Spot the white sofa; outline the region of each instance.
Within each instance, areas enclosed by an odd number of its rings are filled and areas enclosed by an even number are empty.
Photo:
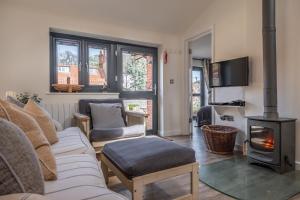
[[[58,131],[59,142],[51,146],[56,158],[58,178],[54,181],[45,181],[45,196],[33,195],[29,196],[26,194],[19,194],[0,196],[0,200],[12,199],[40,200],[44,199],[51,200],[120,200],[126,200],[127,198],[108,189],[106,185],[102,171],[98,164],[100,164],[96,158],[96,153],[86,137],[78,127],[71,127],[59,132]]]

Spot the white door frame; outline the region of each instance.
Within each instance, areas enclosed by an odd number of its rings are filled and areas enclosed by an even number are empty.
[[[191,134],[192,134],[192,124],[189,122],[192,115],[192,97],[191,99],[192,93],[191,89],[192,77],[192,61],[191,57],[189,53],[189,46],[190,42],[194,41],[209,34],[211,34],[212,39],[211,40],[211,47],[212,45],[211,52],[211,59],[213,63],[215,59],[215,31],[214,24],[206,29],[202,30],[191,36],[186,37],[184,40],[184,93],[184,116],[186,120],[183,120],[183,128],[186,133]],[[214,100],[214,92],[212,89],[212,97]]]

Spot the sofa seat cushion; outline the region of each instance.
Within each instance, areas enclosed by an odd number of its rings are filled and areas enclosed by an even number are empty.
[[[115,128],[108,128],[96,129],[92,130],[90,136],[90,140],[93,142],[97,142],[110,140],[124,138],[136,137],[141,136],[144,134],[145,130],[145,126],[142,124],[140,125],[135,125],[127,127]]]
[[[46,197],[38,194],[24,193],[18,193],[16,194],[12,194],[8,195],[0,196],[0,200],[49,200]]]
[[[52,150],[56,157],[57,156],[67,155],[82,154],[86,154],[95,155],[95,152],[93,148],[87,138],[78,127],[71,127],[59,132],[58,131],[58,135],[59,141],[55,144],[51,146]]]
[[[102,153],[111,161],[122,171],[124,175],[131,179],[131,178],[171,168],[195,162],[195,153],[193,149],[182,146],[175,143],[171,141],[157,137],[145,137],[136,139],[119,141],[107,144],[104,147]]]
[[[99,166],[98,162],[95,157],[87,154],[82,154],[80,155],[76,155],[60,156],[56,157],[58,177],[57,181],[51,181],[45,182],[45,194],[48,199],[52,200],[63,200],[67,199],[78,200],[88,199],[99,200],[107,200],[111,199],[112,200],[116,199],[121,200],[126,198],[111,191],[107,187],[101,170]]]

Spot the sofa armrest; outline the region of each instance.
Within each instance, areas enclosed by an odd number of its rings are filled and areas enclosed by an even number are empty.
[[[74,117],[76,126],[77,126],[85,133],[89,140],[90,128],[90,117],[79,113],[74,113]]]
[[[22,193],[18,193],[16,194],[12,194],[1,196],[0,195],[0,200],[25,200],[23,199],[30,200],[48,200],[48,198],[44,196],[36,194]]]
[[[146,120],[149,115],[147,114],[138,112],[126,111],[127,122],[128,126],[136,125],[139,124],[143,124],[145,127],[145,131],[146,129]]]

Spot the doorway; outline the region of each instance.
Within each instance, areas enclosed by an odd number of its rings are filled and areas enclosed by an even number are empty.
[[[191,71],[190,76],[190,89],[189,87],[190,105],[190,129],[192,134],[200,134],[200,126],[205,122],[212,122],[212,115],[208,104],[210,96],[211,91],[208,85],[208,69],[212,59],[212,33],[208,33],[189,42]]]
[[[118,86],[118,90],[120,93],[120,98],[123,98],[124,100],[125,109],[131,111],[148,113],[148,117],[146,123],[147,130],[147,134],[157,134],[158,126],[158,102],[157,93],[158,73],[157,52],[157,48],[145,47],[134,46],[128,45],[117,45],[117,71]]]

